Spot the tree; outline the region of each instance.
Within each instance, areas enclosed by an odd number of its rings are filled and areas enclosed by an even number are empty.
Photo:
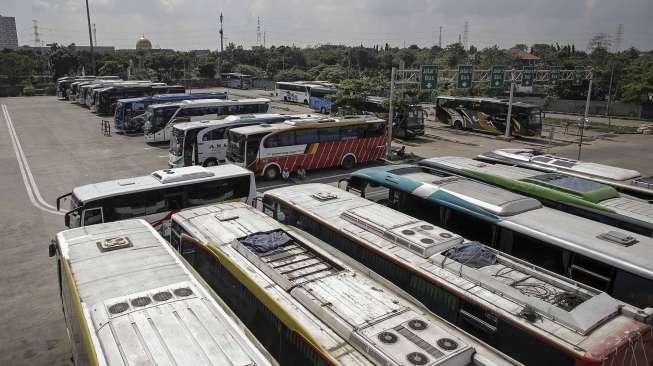
[[[328,66],[322,69],[322,71],[318,74],[317,79],[321,80],[325,80],[330,82],[337,83],[347,78],[348,74],[347,70],[339,65],[333,66]]]
[[[288,70],[282,71],[278,73],[274,76],[274,81],[290,81],[307,80],[310,76],[304,70],[293,68]]]
[[[525,44],[523,44],[519,43],[521,44],[517,44],[511,48],[516,49],[526,52],[527,52],[528,48],[529,47]]]
[[[256,77],[261,77],[265,76],[265,71],[262,69],[258,67],[244,64],[240,64],[235,67],[235,70],[244,74],[248,74],[253,76]]]
[[[98,74],[101,75],[122,75],[125,71],[125,66],[120,63],[116,61],[105,61],[102,65],[98,70]]]
[[[214,63],[205,63],[199,66],[199,76],[203,78],[209,79],[213,79],[215,76],[215,72],[216,72]]]
[[[653,57],[643,57],[635,60],[624,69],[623,94],[623,100],[627,102],[637,103],[641,103],[649,99],[649,97],[653,91]]]
[[[8,84],[13,85],[19,84],[21,82],[28,81],[33,71],[33,64],[30,57],[11,52],[2,52],[0,55],[0,75],[3,75]]]
[[[62,47],[55,43],[50,48],[48,55],[53,71],[53,79],[55,80],[64,75],[71,74],[75,72],[80,62],[80,58],[74,43],[66,47]]]

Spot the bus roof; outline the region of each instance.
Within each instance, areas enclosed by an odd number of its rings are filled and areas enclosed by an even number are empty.
[[[224,96],[226,99],[227,93],[219,92],[204,92],[202,93],[181,93],[161,94],[157,94],[152,96],[148,96],[132,98],[119,99],[117,102],[122,103],[132,103],[144,101],[161,102],[166,102],[167,100],[176,101],[185,100],[182,98],[187,97],[191,98],[196,95],[209,96],[207,95]]]
[[[233,105],[250,104],[271,103],[271,100],[267,98],[253,98],[249,99],[228,100],[218,99],[204,99],[184,100],[180,102],[180,108],[187,108],[207,106],[224,105]]]
[[[223,303],[216,301],[214,294],[198,281],[170,246],[152,227],[142,220],[125,220],[63,231],[56,235],[62,256],[67,263],[84,313],[87,326],[100,364],[115,365],[126,364],[124,358],[150,364],[190,364],[201,358],[214,365],[233,365],[272,364],[260,349],[260,345],[248,332],[236,317]]]
[[[428,311],[397,287],[375,274],[369,275],[368,269],[337,252],[321,241],[298,229],[285,226],[249,205],[238,203],[226,203],[181,211],[173,216],[173,220],[198,240],[220,251],[239,268],[248,268],[244,285],[249,288],[256,287],[252,292],[264,291],[279,306],[301,324],[300,334],[321,341],[320,347],[342,364],[402,364],[413,348],[407,345],[411,333],[396,332],[400,323],[413,330],[408,323],[418,322],[424,330],[420,333],[422,349],[435,349],[439,351],[430,353],[430,365],[472,365],[475,352],[490,360],[489,365],[513,364],[507,357],[477,341]],[[279,236],[289,238],[281,248],[257,251],[253,248]],[[403,347],[394,347],[390,342],[377,342],[379,334],[388,331],[408,339],[399,339]],[[444,337],[452,339],[459,345],[453,353],[439,347],[437,340]]]
[[[503,318],[510,318],[510,322],[548,339],[553,338],[555,344],[563,346],[570,353],[577,353],[594,358],[614,350],[615,344],[606,347],[606,339],[610,338],[615,342],[623,344],[623,326],[627,323],[636,330],[650,327],[635,320],[632,315],[622,315],[621,308],[626,305],[603,292],[562,277],[487,247],[482,247],[496,259],[480,266],[470,265],[448,256],[447,251],[462,242],[472,243],[446,230],[329,185],[313,183],[272,189],[264,192],[264,198],[273,197],[293,207],[318,225],[325,225],[335,228],[344,236],[375,253],[384,253],[384,259],[398,263],[456,294],[464,301],[481,304]],[[543,293],[576,294],[581,301],[578,305],[570,307],[532,291],[533,287],[543,289]],[[438,247],[436,254],[428,256],[418,254],[412,246],[425,246],[425,242]],[[525,322],[520,315],[525,308],[542,315],[536,322]],[[636,313],[638,308],[629,307]]]
[[[246,126],[232,129],[230,131],[237,134],[248,135],[292,129],[302,127],[311,127],[322,126],[326,124],[337,126],[352,124],[373,123],[386,122],[385,120],[379,119],[373,116],[339,117],[320,118],[319,116],[310,118],[287,121],[283,123],[266,125],[266,124]]]
[[[210,167],[193,166],[160,170],[153,172],[148,175],[107,181],[75,187],[72,192],[76,199],[82,202],[87,202],[116,195],[139,192],[159,188],[176,186],[215,180],[216,179],[254,174],[252,172],[236,165],[229,164]]]
[[[285,117],[288,119],[295,119],[310,118],[313,116],[309,114],[299,114],[295,115],[267,113],[262,113],[259,114],[230,115],[222,119],[214,119],[177,123],[173,125],[173,129],[180,130],[189,130],[199,128],[203,128],[222,125],[228,125],[237,121],[242,122],[259,122],[264,123],[269,120],[276,119],[280,117]]]
[[[541,240],[553,243],[557,246],[627,271],[649,279],[653,279],[653,264],[650,259],[653,255],[653,238],[614,228],[608,225],[543,206],[537,200],[468,179],[448,174],[429,173],[428,168],[424,168],[420,174],[406,173],[405,168],[421,169],[413,165],[402,165],[363,169],[356,172],[352,176],[360,175],[381,182],[387,178],[397,182],[396,188],[441,205],[452,206],[466,211],[482,219]],[[631,245],[623,245],[601,238],[610,231],[618,231],[631,237],[637,242]],[[515,210],[509,215],[495,208],[506,207],[519,202],[521,209]]]
[[[440,99],[448,100],[457,101],[455,100],[484,103],[493,103],[497,104],[508,105],[508,100],[498,99],[499,98],[481,97],[466,97],[444,96],[438,96],[435,98]],[[513,101],[512,105],[515,106],[527,108],[541,108],[539,105],[522,102]]]

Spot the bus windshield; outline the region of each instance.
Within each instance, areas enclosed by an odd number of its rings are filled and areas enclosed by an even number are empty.
[[[155,131],[165,127],[167,123],[177,110],[180,107],[176,106],[171,106],[169,107],[165,107],[157,108],[153,109],[151,114],[149,115],[146,123],[149,123],[149,129]]]

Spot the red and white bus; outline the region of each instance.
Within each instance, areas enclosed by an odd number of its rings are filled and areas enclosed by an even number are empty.
[[[352,116],[347,117],[320,119],[315,118],[294,120],[276,124],[265,124],[231,129],[228,134],[229,139],[227,157],[232,162],[247,168],[271,180],[276,178],[283,172],[292,173],[302,169],[307,170],[340,166],[348,170],[356,164],[380,159],[386,154],[387,122],[370,116]]]

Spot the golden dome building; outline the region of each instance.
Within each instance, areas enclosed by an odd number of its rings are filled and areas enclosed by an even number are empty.
[[[139,50],[150,50],[152,49],[152,45],[151,41],[144,37],[146,36],[142,35],[140,39],[136,42],[136,49]]]

